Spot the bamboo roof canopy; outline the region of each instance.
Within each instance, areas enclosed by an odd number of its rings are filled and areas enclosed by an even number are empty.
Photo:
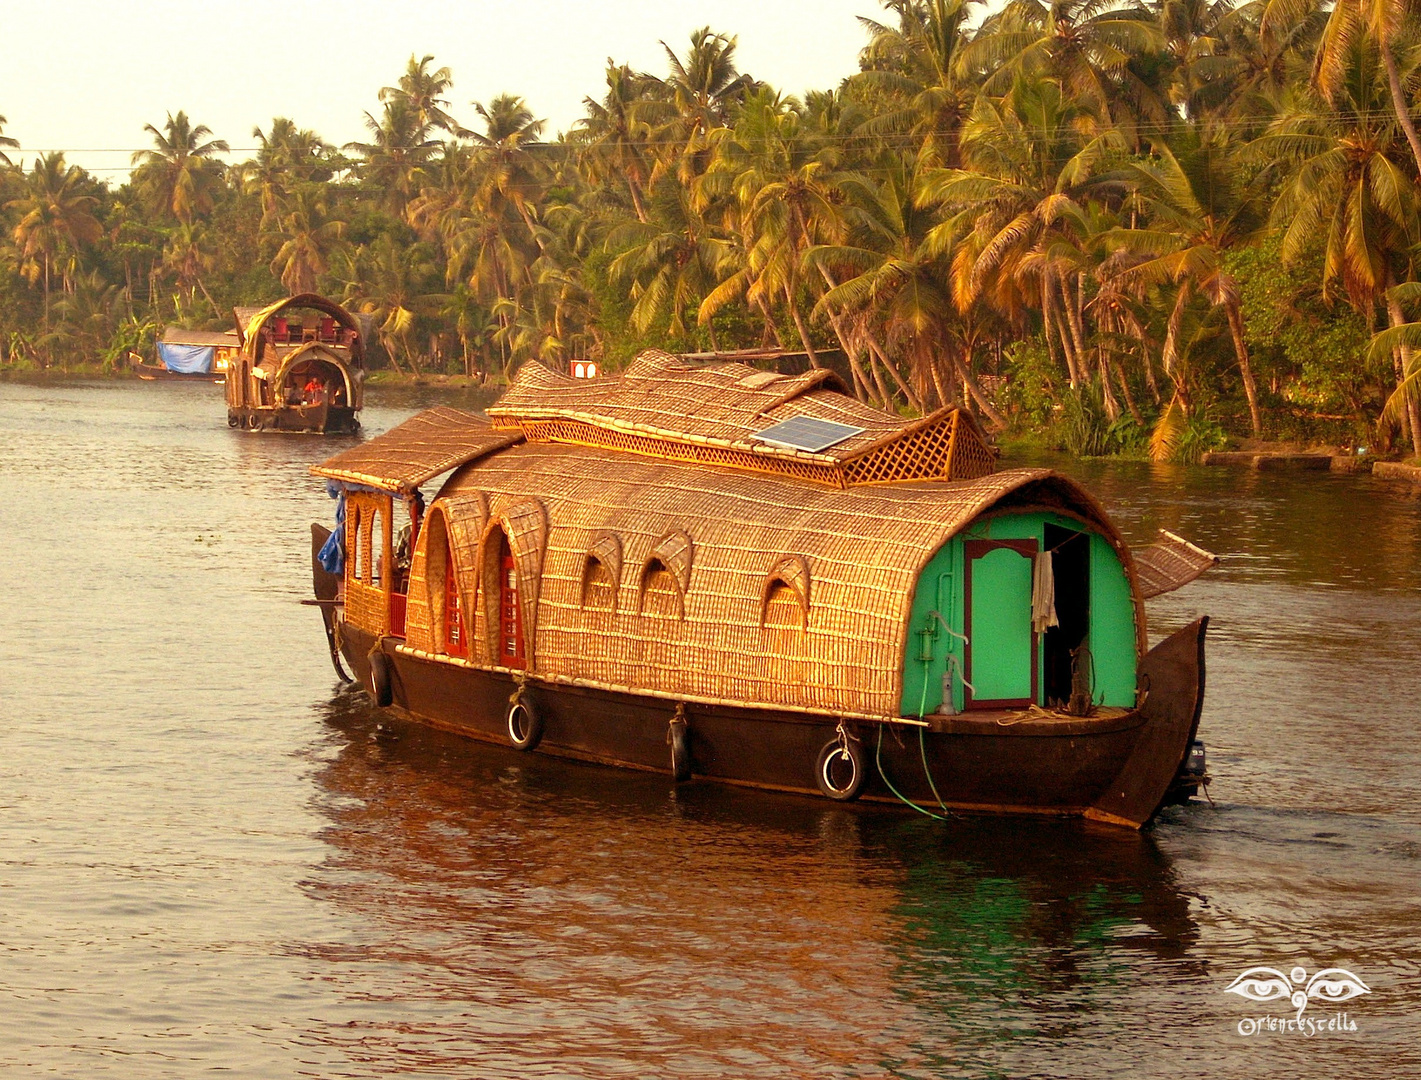
[[[422,412],[373,440],[355,446],[310,469],[314,475],[348,483],[373,487],[406,495],[432,478],[486,454],[521,441],[522,436],[517,432],[494,430],[484,418],[441,405]]]
[[[992,472],[996,456],[971,417],[959,409],[945,409],[911,422],[856,401],[833,372],[822,368],[792,377],[738,363],[693,365],[654,349],[638,356],[621,376],[592,380],[564,377],[537,363],[526,363],[503,398],[487,412],[497,426],[521,430],[528,441],[591,445],[646,455],[753,471],[781,473],[836,487],[924,479],[971,479]],[[799,449],[766,441],[766,429],[797,417],[843,425],[855,431],[820,450]]]

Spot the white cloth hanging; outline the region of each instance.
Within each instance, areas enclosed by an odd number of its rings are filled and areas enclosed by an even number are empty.
[[[1048,628],[1059,625],[1055,604],[1055,587],[1052,551],[1040,551],[1033,558],[1032,618],[1033,631],[1038,634],[1044,633]]]

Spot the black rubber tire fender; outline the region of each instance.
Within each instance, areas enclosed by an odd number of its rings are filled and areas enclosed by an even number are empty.
[[[675,719],[670,725],[667,740],[670,746],[671,769],[674,780],[678,783],[689,781],[692,776],[692,765],[689,744],[689,733],[687,723],[681,719]]]
[[[524,752],[530,752],[536,749],[544,733],[544,723],[541,715],[534,707],[525,693],[521,693],[510,703],[506,719],[506,724],[511,744],[517,749]]]
[[[388,658],[377,643],[369,655],[370,680],[372,697],[378,706],[386,707],[392,704],[393,698],[390,666]]]
[[[847,802],[856,799],[860,793],[867,773],[860,743],[853,738],[840,739],[836,737],[825,744],[818,754],[815,765],[815,777],[817,786],[822,794],[836,801]]]
[[[241,418],[237,412],[229,410],[227,422],[228,422],[229,428],[238,428],[241,423]]]

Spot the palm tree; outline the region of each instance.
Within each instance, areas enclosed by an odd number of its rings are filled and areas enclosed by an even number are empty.
[[[1395,117],[1409,144],[1417,170],[1421,173],[1421,141],[1411,115],[1412,103],[1402,83],[1395,52],[1396,46],[1412,44],[1417,30],[1415,0],[1336,0],[1316,50],[1313,71],[1313,82],[1326,98],[1333,99],[1347,81],[1354,43],[1365,39],[1375,45],[1385,70],[1387,87]]]
[[[201,225],[185,224],[178,226],[169,237],[163,256],[163,267],[175,276],[179,287],[187,293],[189,303],[193,303],[194,292],[200,290],[216,315],[221,310],[209,292],[202,278],[215,267],[217,260],[216,254],[208,242],[208,236]]]
[[[148,196],[153,205],[182,224],[191,224],[194,218],[204,216],[212,211],[214,191],[221,182],[221,167],[214,155],[230,150],[225,140],[205,139],[213,133],[205,124],[193,126],[183,110],[175,115],[169,113],[162,133],[152,124],[145,125],[144,130],[154,137],[156,149],[136,152],[131,160],[136,167],[133,178],[135,185]]]
[[[656,187],[649,222],[630,221],[621,224],[608,233],[607,250],[618,253],[609,265],[612,281],[630,285],[632,327],[643,333],[664,316],[669,319],[669,334],[682,339],[689,333],[684,316],[688,309],[695,309],[716,284],[715,268],[722,255],[716,243],[722,236],[695,208],[690,193],[679,184],[667,184]],[[717,348],[713,326],[707,323],[713,348]]]
[[[437,312],[447,298],[426,290],[439,273],[424,244],[401,244],[392,233],[384,233],[368,246],[360,248],[346,261],[344,298],[347,305],[376,318],[376,336],[397,370],[401,370],[398,355],[403,354],[406,364],[418,375],[420,368],[411,340],[419,317]]]
[[[1149,159],[1128,165],[1128,172],[1150,217],[1150,227],[1113,229],[1107,238],[1116,248],[1138,258],[1113,276],[1117,285],[1138,295],[1164,284],[1178,285],[1171,331],[1191,298],[1198,293],[1225,313],[1248,404],[1253,437],[1262,437],[1261,412],[1245,336],[1238,282],[1225,267],[1226,252],[1252,242],[1265,220],[1258,194],[1243,183],[1240,153],[1223,124],[1182,128],[1173,148],[1160,140]],[[1169,370],[1177,353],[1177,336],[1172,332],[1165,337],[1164,362]]]
[[[372,137],[370,143],[350,142],[343,149],[353,151],[364,159],[359,169],[362,180],[377,193],[385,209],[395,216],[403,217],[410,201],[418,194],[428,160],[441,144],[428,136],[428,129],[415,106],[404,97],[393,97],[385,101],[379,118],[366,111],[363,122]]]
[[[714,164],[697,188],[703,200],[720,190],[732,193],[738,210],[736,230],[742,234],[748,258],[700,304],[700,321],[707,325],[712,314],[732,298],[742,295],[764,307],[781,299],[785,303],[812,367],[820,367],[801,309],[801,265],[805,252],[812,246],[839,238],[834,151],[826,143],[803,132],[798,115],[788,102],[766,87],[753,93],[742,106],[733,137],[719,140]]]
[[[324,185],[308,183],[297,187],[282,209],[275,233],[282,243],[271,263],[272,274],[276,274],[291,295],[316,292],[320,277],[326,272],[332,251],[344,234],[346,222],[329,218]]]
[[[1402,127],[1386,104],[1390,75],[1378,67],[1381,52],[1374,42],[1355,37],[1329,107],[1316,100],[1283,117],[1252,145],[1252,154],[1287,172],[1272,213],[1273,225],[1285,229],[1280,252],[1285,262],[1296,262],[1320,241],[1324,246],[1322,284],[1326,293],[1339,285],[1352,304],[1371,324],[1376,306],[1384,303],[1393,329],[1406,321],[1392,288],[1418,233],[1416,189]],[[1410,365],[1410,343],[1402,334],[1394,360],[1398,386],[1404,382]],[[1413,445],[1421,449],[1421,417],[1413,399],[1405,413]]]
[[[426,55],[417,61],[412,53],[407,68],[395,87],[383,87],[378,95],[381,103],[399,100],[416,116],[421,137],[428,136],[435,128],[456,137],[467,137],[469,133],[460,126],[446,110],[449,102],[444,96],[454,84],[451,69],[446,66],[432,72],[427,69],[434,59],[433,55]]]
[[[753,79],[738,72],[734,57],[738,41],[736,37],[712,32],[707,25],[691,33],[691,47],[683,61],[665,41],[660,42],[669,61],[670,73],[666,80],[652,79],[651,87],[673,105],[674,114],[657,134],[668,142],[670,152],[663,158],[662,167],[677,166],[683,183],[688,183],[703,171],[708,162],[711,132],[727,124],[731,110],[755,84]]]
[[[899,18],[896,27],[865,19],[859,20],[873,35],[860,60],[864,70],[849,79],[850,88],[881,97],[887,107],[862,122],[858,130],[871,135],[911,134],[923,165],[957,166],[957,134],[978,91],[973,78],[964,72],[960,59],[971,9],[983,0],[884,0],[885,6]]]
[[[0,115],[0,163],[8,167],[13,164],[4,152],[5,148],[18,149],[20,144],[16,139],[9,137],[3,136],[4,125],[8,122],[5,116]]]
[[[542,196],[544,168],[527,148],[540,137],[545,122],[535,118],[521,97],[505,93],[493,99],[488,106],[475,102],[475,109],[485,122],[485,132],[471,134],[476,147],[471,168],[473,208],[486,214],[496,214],[505,206],[511,207],[523,221],[531,238],[542,245],[532,212]]]
[[[989,94],[1005,93],[1019,77],[1054,77],[1073,102],[1102,121],[1125,121],[1111,106],[1133,98],[1133,113],[1157,121],[1166,117],[1165,103],[1151,98],[1150,88],[1129,69],[1132,58],[1157,50],[1163,43],[1158,29],[1141,6],[1115,6],[1108,0],[1011,0],[1001,13],[988,19],[962,52],[959,62],[965,72],[985,72],[982,89]]]
[[[908,355],[914,381],[933,390],[942,404],[949,404],[955,395],[949,388],[960,382],[993,424],[1003,428],[1006,421],[980,387],[971,370],[970,339],[965,321],[948,294],[945,257],[950,249],[951,229],[940,229],[936,215],[913,201],[913,177],[902,162],[884,167],[884,179],[876,184],[860,174],[843,179],[842,187],[848,202],[848,243],[815,247],[805,261],[843,280],[823,295],[816,311],[839,311],[844,319],[853,320],[868,347],[871,370],[885,404],[890,397],[878,369],[887,371],[913,407],[922,411],[925,394],[913,389],[899,374],[889,355],[893,351]]]
[[[245,164],[241,170],[246,191],[259,197],[261,202],[263,227],[276,216],[292,185],[328,182],[334,174],[334,163],[331,159],[335,149],[313,131],[299,128],[291,119],[276,116],[271,123],[270,134],[264,133],[259,125],[251,132],[258,144],[258,153],[254,160]]]
[[[608,91],[601,102],[583,98],[588,115],[575,124],[575,135],[580,145],[580,158],[585,176],[594,185],[610,186],[615,183],[625,183],[638,221],[647,222],[643,193],[651,178],[651,143],[654,125],[665,119],[666,105],[647,96],[651,81],[648,77],[635,75],[627,65],[616,65],[609,57],[606,75]]]
[[[16,210],[19,216],[12,233],[23,271],[32,284],[42,276],[44,293],[44,327],[49,330],[51,279],[55,264],[66,256],[75,257],[84,246],[96,242],[102,234],[102,227],[93,212],[99,204],[99,198],[85,189],[91,182],[80,166],[66,164],[62,151],[39,156],[26,178],[23,196],[7,203],[7,208]]]
[[[920,206],[940,206],[954,214],[941,228],[954,236],[951,273],[953,298],[961,312],[983,300],[1007,318],[1018,321],[1032,306],[1039,310],[1049,351],[1056,357],[1058,344],[1074,389],[1084,378],[1086,271],[1077,255],[1089,226],[1084,204],[1096,181],[1092,173],[1105,155],[1120,148],[1120,135],[1109,130],[1093,139],[1084,139],[1079,128],[1089,114],[1080,103],[1068,100],[1056,80],[1022,78],[999,105],[980,97],[962,135],[963,169],[928,169],[920,176],[915,197]]]

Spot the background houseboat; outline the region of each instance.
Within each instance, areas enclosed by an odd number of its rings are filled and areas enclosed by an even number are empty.
[[[332,642],[379,702],[473,736],[595,761],[847,799],[861,795],[950,809],[1076,815],[1137,827],[1199,781],[1187,760],[1202,708],[1204,619],[1147,652],[1144,597],[1179,586],[1213,564],[1213,557],[1174,538],[1133,555],[1098,503],[1069,478],[1045,469],[994,470],[994,455],[969,415],[949,409],[909,422],[857,403],[827,370],[790,377],[737,364],[697,366],[649,352],[617,379],[575,380],[530,363],[485,420],[447,408],[433,409],[315,468],[342,496],[343,526],[325,542],[315,584]],[[454,470],[425,511],[418,486]]]
[[[335,302],[313,294],[302,294],[259,309],[239,308],[234,312],[241,351],[228,367],[226,385],[229,426],[248,429],[333,433],[349,433],[358,430],[365,374],[364,340],[358,319]]]

